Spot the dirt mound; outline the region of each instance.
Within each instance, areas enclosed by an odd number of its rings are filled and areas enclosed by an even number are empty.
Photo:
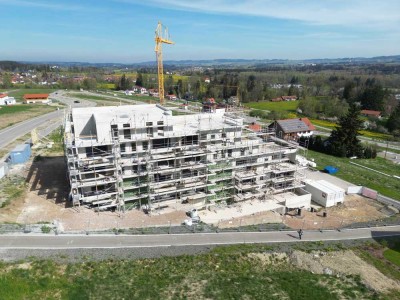
[[[328,252],[324,252],[316,251],[309,253],[298,251],[294,251],[290,256],[291,262],[298,267],[312,272],[318,274],[328,274],[340,276],[341,275],[359,275],[364,283],[366,285],[372,289],[380,292],[384,292],[394,288],[400,289],[400,283],[393,280],[387,277],[375,268],[374,266],[370,265],[352,252],[354,251],[346,250],[348,251]]]

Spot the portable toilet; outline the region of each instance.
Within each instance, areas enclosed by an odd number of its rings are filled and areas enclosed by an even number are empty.
[[[10,153],[10,160],[11,164],[20,164],[24,163],[28,161],[31,155],[31,151],[30,144],[19,144],[21,145],[17,145]]]

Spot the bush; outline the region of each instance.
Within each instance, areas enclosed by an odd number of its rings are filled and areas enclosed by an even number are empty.
[[[45,225],[44,224],[41,228],[42,233],[50,233],[51,232],[51,228],[49,226]]]

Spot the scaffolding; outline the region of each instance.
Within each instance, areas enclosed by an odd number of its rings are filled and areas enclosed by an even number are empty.
[[[76,205],[85,204],[101,210],[111,208],[123,213],[128,208],[140,208],[148,212],[167,206],[177,207],[184,204],[199,208],[224,203],[230,203],[252,199],[263,199],[270,198],[272,194],[293,190],[301,186],[299,168],[291,163],[291,157],[297,150],[294,146],[274,137],[274,130],[264,126],[260,132],[245,131],[241,118],[231,115],[201,114],[189,117],[185,116],[180,118],[183,128],[196,128],[191,131],[174,132],[174,117],[158,119],[152,118],[149,113],[127,115],[124,119],[115,116],[109,124],[110,142],[100,142],[91,134],[84,143],[71,131],[65,140],[72,199]],[[68,117],[72,125],[72,115]]]

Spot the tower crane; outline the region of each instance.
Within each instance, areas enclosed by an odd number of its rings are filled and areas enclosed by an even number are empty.
[[[160,103],[162,105],[164,105],[165,101],[164,100],[164,75],[163,66],[162,49],[162,45],[163,43],[168,44],[175,44],[169,38],[169,36],[168,29],[161,24],[159,21],[156,29],[155,32],[155,40],[156,44],[155,49],[157,61],[158,71],[158,88]]]

